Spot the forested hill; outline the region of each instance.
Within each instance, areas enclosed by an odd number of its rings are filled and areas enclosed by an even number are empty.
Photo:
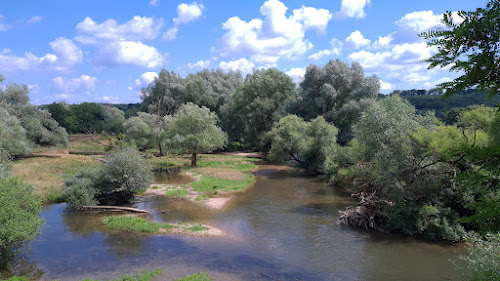
[[[490,99],[487,93],[480,93],[475,90],[467,90],[447,98],[441,93],[422,90],[406,90],[404,91],[394,91],[389,95],[398,95],[408,100],[411,104],[415,106],[417,110],[426,111],[430,110],[434,111],[437,117],[442,120],[446,120],[447,114],[454,108],[462,108],[474,105],[485,105],[493,107],[500,103],[500,97],[498,94]],[[379,95],[379,97],[385,97],[385,95]]]

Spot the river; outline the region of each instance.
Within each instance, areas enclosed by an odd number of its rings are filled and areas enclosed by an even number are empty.
[[[162,267],[163,273],[158,280],[170,280],[204,270],[215,280],[361,280],[365,281],[392,280],[452,280],[456,278],[451,260],[456,260],[463,249],[459,246],[424,242],[415,239],[357,230],[337,225],[338,210],[354,204],[354,200],[345,194],[339,193],[325,184],[325,178],[299,175],[288,172],[271,172],[267,170],[261,170],[256,174],[256,184],[245,192],[238,193],[223,211],[212,211],[198,205],[181,200],[168,199],[162,196],[140,198],[140,202],[133,206],[151,211],[150,219],[168,222],[198,222],[218,227],[230,234],[226,237],[209,238],[174,235],[151,235],[135,234],[106,230],[100,222],[102,214],[73,214],[64,212],[65,204],[46,206],[41,213],[46,222],[40,238],[31,244],[27,260],[44,274],[42,280],[80,280],[85,277],[104,280],[119,277],[123,273],[135,273]]]

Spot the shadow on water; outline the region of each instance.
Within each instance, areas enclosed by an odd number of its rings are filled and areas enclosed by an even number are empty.
[[[39,240],[33,243],[29,260],[47,273],[43,276],[49,280],[79,280],[85,277],[100,279],[116,278],[125,273],[132,273],[159,267],[164,269],[165,274],[161,280],[168,280],[199,271],[205,271],[216,280],[363,280],[371,281],[388,280],[440,280],[454,277],[453,266],[448,260],[457,257],[460,247],[429,243],[413,239],[355,230],[337,225],[338,210],[354,204],[354,199],[326,185],[324,177],[302,175],[291,172],[267,172],[257,175],[255,186],[242,193],[238,193],[224,211],[213,211],[193,202],[169,199],[163,196],[144,197],[135,206],[149,211],[148,219],[156,221],[205,223],[222,229],[229,233],[228,237],[210,238],[170,235],[142,235],[105,229],[101,222],[103,214],[73,214],[64,212],[64,203],[45,207],[42,214],[46,221],[46,226]]]
[[[187,184],[193,181],[191,177],[184,175],[181,174],[179,169],[167,169],[163,170],[159,170],[153,171],[154,179],[154,183],[161,184],[167,184],[178,185]]]

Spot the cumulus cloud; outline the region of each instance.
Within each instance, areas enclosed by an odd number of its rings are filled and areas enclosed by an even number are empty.
[[[156,77],[158,77],[158,74],[155,72],[145,72],[139,78],[135,80],[135,85],[137,89],[142,89],[140,88],[146,87],[152,82],[153,82]]]
[[[297,84],[301,83],[304,77],[306,70],[306,68],[302,68],[296,67],[298,68],[293,68],[286,72],[286,74],[290,76],[296,84]]]
[[[240,58],[240,59],[232,61],[225,62],[225,61],[220,62],[219,67],[223,70],[227,72],[232,71],[240,71],[242,74],[249,73],[255,68],[255,64],[252,62],[244,58]]]
[[[211,61],[209,60],[199,60],[198,62],[194,63],[188,63],[188,67],[191,69],[206,69],[210,67]]]
[[[118,103],[120,98],[116,96],[99,96],[95,98],[94,97],[94,101],[100,102],[111,103]]]
[[[190,4],[183,3],[179,4],[177,8],[177,16],[173,20],[173,26],[165,34],[164,32],[163,38],[167,40],[172,40],[176,39],[179,29],[179,25],[186,24],[195,20],[201,17],[203,12],[204,8],[203,4],[198,4],[194,2]]]
[[[4,23],[3,22],[5,17],[1,14],[0,15],[0,31],[6,31],[10,29],[10,26]]]
[[[12,50],[7,48],[3,48],[5,49],[2,49],[1,53],[3,54],[7,54],[12,52]]]
[[[342,0],[341,5],[341,10],[335,14],[337,18],[364,18],[366,15],[364,8],[369,5],[370,5],[370,0]]]
[[[31,18],[26,22],[29,24],[34,24],[42,21],[42,17],[40,16],[35,16]]]
[[[152,6],[158,6],[159,4],[159,0],[150,0],[149,5]]]
[[[380,81],[380,89],[383,91],[388,91],[392,89],[393,88],[392,84],[385,82],[381,80]]]
[[[243,20],[238,17],[232,17],[223,23],[223,28],[226,32],[221,39],[221,55],[234,57],[249,56],[252,61],[263,64],[273,65],[282,58],[289,59],[294,59],[300,57],[308,51],[313,48],[313,44],[308,41],[305,37],[306,30],[314,29],[318,31],[324,31],[331,17],[330,13],[326,10],[307,7],[303,7],[292,12],[292,15],[287,17],[286,12],[288,9],[283,3],[277,0],[268,0],[260,7],[260,12],[264,18],[262,19],[258,18],[247,21]]]
[[[424,42],[409,44],[407,43],[395,46],[391,49],[387,51],[377,52],[371,52],[364,50],[352,53],[347,57],[351,61],[356,61],[360,63],[366,71],[377,73],[387,73],[387,77],[388,77],[396,81],[414,83],[429,81],[432,71],[427,70],[425,63],[424,65],[421,61],[428,58],[437,52],[436,47],[428,48],[425,42]]]
[[[71,79],[61,77],[57,77],[52,80],[51,92],[56,93],[60,95],[66,95],[65,99],[72,96],[72,94],[80,93],[84,93],[89,94],[93,92],[95,88],[98,79],[95,77],[91,77],[87,75],[81,75],[80,77]]]
[[[24,56],[20,57],[14,55],[10,55],[10,51],[3,52],[0,56],[0,69],[5,69],[5,71],[28,70],[39,70],[44,69],[62,71],[66,70],[79,63],[82,61],[83,55],[82,51],[76,46],[72,40],[62,37],[60,37],[49,43],[54,52],[53,54],[47,54],[42,57],[39,57],[30,52],[26,52]]]
[[[357,30],[353,32],[346,38],[344,46],[347,48],[352,49],[358,49],[365,46],[369,45],[371,42],[370,40],[363,37],[362,33],[358,30]]]
[[[325,57],[339,56],[341,54],[343,46],[343,43],[338,40],[334,38],[330,41],[331,46],[332,44],[332,49],[329,49],[321,50],[309,56],[308,58],[312,60],[319,60]]]
[[[160,66],[165,62],[165,58],[155,47],[144,44],[140,40],[151,40],[157,38],[163,25],[163,20],[160,20],[152,18],[135,16],[129,21],[120,25],[113,19],[109,19],[101,23],[97,23],[87,16],[82,22],[77,24],[76,29],[80,34],[74,39],[83,44],[96,46],[98,50],[98,56],[92,61],[99,66],[109,67],[121,65],[130,65],[148,68],[155,68]]]

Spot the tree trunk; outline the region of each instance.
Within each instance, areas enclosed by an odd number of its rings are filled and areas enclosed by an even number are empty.
[[[191,167],[197,167],[197,153],[193,153],[192,156],[191,163]]]
[[[160,158],[162,156],[164,156],[161,143],[160,137],[158,137],[159,141],[158,143],[159,149],[159,154]]]

